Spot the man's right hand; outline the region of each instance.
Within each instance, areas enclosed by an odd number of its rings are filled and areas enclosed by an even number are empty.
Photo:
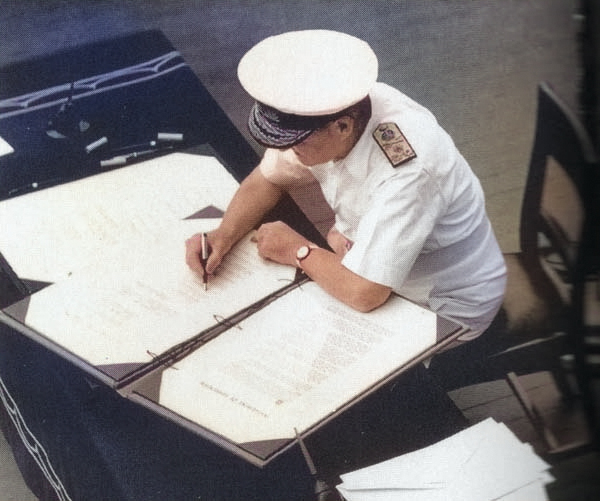
[[[222,261],[224,257],[231,248],[231,244],[229,244],[218,229],[207,234],[208,239],[209,255],[206,265],[206,272],[212,275]],[[201,240],[202,238],[202,232],[194,235],[186,240],[186,264],[195,272],[201,274],[205,271],[200,258],[202,246]]]
[[[235,194],[228,207],[218,228],[208,233],[209,257],[206,266],[207,273],[213,274],[231,248],[263,219],[266,213],[274,207],[281,198],[284,192],[283,188],[267,180],[262,174],[259,166],[252,171],[244,180]],[[201,246],[201,234],[195,234],[186,241],[186,262],[189,267],[196,272],[202,274],[204,269],[200,260]]]

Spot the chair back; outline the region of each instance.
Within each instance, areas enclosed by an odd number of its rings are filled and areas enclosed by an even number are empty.
[[[535,266],[543,254],[542,265],[548,274],[557,271],[563,283],[562,295],[567,303],[565,324],[571,352],[574,356],[574,371],[596,448],[600,446],[600,326],[597,322],[600,318],[599,245],[600,230],[599,173],[600,163],[586,130],[575,115],[545,82],[539,85],[536,132],[526,187],[521,224],[521,245],[530,265]],[[554,277],[555,286],[559,281]]]
[[[573,112],[555,93],[548,83],[542,82],[538,88],[538,104],[535,136],[530,161],[521,214],[520,240],[524,261],[531,267],[542,266],[550,276],[564,301],[569,303],[572,292],[571,285],[576,279],[584,228],[591,228],[587,220],[593,213],[594,197],[593,193],[595,172],[597,168],[597,158],[586,130]]]

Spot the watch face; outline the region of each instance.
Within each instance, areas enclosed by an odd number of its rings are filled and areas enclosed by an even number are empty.
[[[297,251],[296,256],[298,260],[301,260],[307,257],[310,251],[310,248],[307,246],[301,246]]]

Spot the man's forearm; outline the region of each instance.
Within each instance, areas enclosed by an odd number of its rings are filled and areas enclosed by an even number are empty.
[[[343,266],[340,257],[332,252],[324,249],[315,249],[302,263],[303,270],[327,292],[341,301],[357,310],[365,312],[373,310],[385,302],[390,294],[391,288],[372,282],[354,273]]]
[[[230,203],[223,217],[219,230],[223,237],[227,239],[231,247],[246,234],[260,223],[264,217],[277,203],[281,198],[284,192],[283,188],[268,181],[262,174],[257,167],[242,183]]]
[[[314,248],[307,239],[282,222],[279,221],[262,225],[259,229],[257,235],[257,246],[261,256],[279,263],[294,266],[302,259],[300,265],[304,272],[330,294],[355,309],[366,312],[378,307],[386,301],[392,291],[389,287],[373,282],[354,273],[343,265],[341,256],[323,248]],[[303,257],[299,258],[297,251],[303,247],[307,247]]]

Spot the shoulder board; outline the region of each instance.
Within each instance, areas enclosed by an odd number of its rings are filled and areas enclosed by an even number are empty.
[[[381,148],[393,167],[397,167],[402,164],[416,157],[417,155],[399,128],[397,124],[391,122],[379,124],[373,133],[374,139]]]

